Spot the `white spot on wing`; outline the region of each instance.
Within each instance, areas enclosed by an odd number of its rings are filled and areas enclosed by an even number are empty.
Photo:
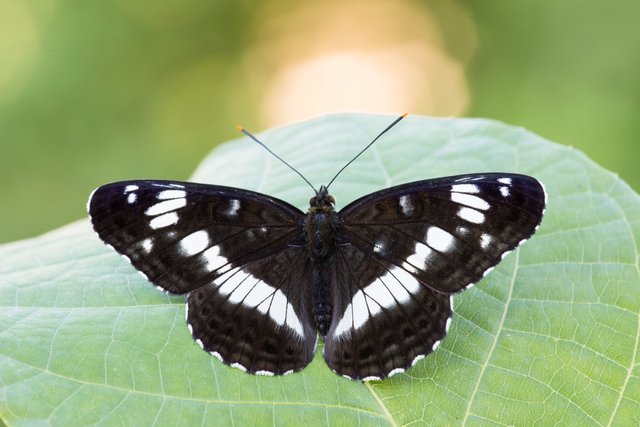
[[[509,187],[505,186],[501,186],[499,189],[502,196],[506,198],[507,197],[511,194],[510,193]]]
[[[259,280],[247,295],[243,302],[246,306],[251,307],[258,307],[266,300],[274,294],[276,289]],[[266,314],[268,309],[268,305],[266,308],[258,308],[264,314]]]
[[[463,237],[469,233],[469,229],[465,227],[459,226],[457,226],[456,229],[456,233],[461,236],[463,236]]]
[[[180,198],[185,198],[186,196],[186,192],[182,190],[166,190],[159,192],[157,195],[157,199],[160,200],[164,200]]]
[[[342,328],[345,331],[350,328],[357,329],[363,325],[369,317],[369,308],[367,307],[367,303],[365,295],[362,291],[358,291],[354,296],[350,305],[351,307],[347,306],[348,311],[350,307],[352,313],[350,317],[353,319],[351,324],[346,324],[342,325],[342,320],[336,329],[336,335],[338,335],[338,330]],[[371,307],[375,312],[376,309],[380,310],[380,308],[377,304],[373,303],[373,307]]]
[[[295,313],[293,306],[289,303],[287,303],[286,321],[286,325],[295,331],[300,337],[304,338],[304,331],[299,319]]]
[[[226,209],[224,213],[227,217],[234,218],[238,216],[238,212],[240,208],[240,200],[236,199],[231,199],[230,202],[229,207]]]
[[[500,178],[499,177],[498,182],[508,185],[511,185],[512,183],[512,179],[510,178]]]
[[[229,365],[233,368],[234,368],[238,369],[244,372],[248,371],[247,370],[244,366],[239,363],[233,363]]]
[[[399,204],[401,208],[403,215],[407,216],[407,217],[412,215],[414,211],[414,206],[409,196],[408,195],[404,195],[399,198]]]
[[[384,254],[385,252],[386,244],[383,238],[380,238],[374,242],[374,246],[373,251],[376,253],[380,253]]]
[[[440,252],[446,252],[453,248],[454,236],[448,232],[436,226],[432,226],[428,228],[426,235],[426,243],[432,248]]]
[[[265,314],[279,326],[287,325],[289,327],[301,337],[304,338],[304,331],[300,321],[292,306],[288,301],[286,297],[280,290],[270,286],[246,272],[237,268],[217,278],[214,283],[223,282],[217,289],[221,295],[228,296],[228,302],[235,304],[241,304],[252,309],[256,309],[262,313]]]
[[[146,254],[150,253],[153,248],[153,239],[151,238],[147,238],[143,240],[140,245]]]
[[[415,357],[411,363],[411,366],[415,366],[419,361],[425,358],[425,355],[419,355]]]
[[[256,375],[269,376],[274,376],[274,373],[269,371],[264,370],[260,370],[255,372]]]
[[[157,203],[151,206],[145,211],[145,215],[150,216],[154,216],[166,213],[184,207],[186,204],[186,198],[180,198],[176,199],[172,199]]]
[[[415,247],[414,253],[407,258],[407,262],[413,266],[420,270],[424,270],[430,257],[432,256],[433,250],[429,247],[423,244],[418,242]]]
[[[223,256],[220,255],[220,246],[213,246],[202,253],[201,258],[205,264],[207,271],[210,272],[217,270],[224,266],[228,263],[227,259]]]
[[[543,191],[544,195],[544,202],[545,208],[542,213],[544,214],[548,200],[548,192],[547,194],[546,188],[543,182],[538,180],[536,180],[541,187]]]
[[[369,318],[381,312],[381,308],[389,308],[401,303],[406,302],[411,298],[411,294],[419,291],[420,285],[416,278],[402,268],[394,266],[383,276],[375,280],[363,289],[356,292],[351,302],[347,307],[342,318],[338,323],[334,332],[334,336],[339,336],[352,329],[356,330],[363,326]]]
[[[477,185],[473,184],[456,184],[451,186],[451,191],[455,192],[464,193],[477,193],[479,192],[479,188]]]
[[[269,316],[279,325],[285,324],[287,311],[287,299],[281,291],[277,290],[272,297],[272,301],[271,306],[269,309]]]
[[[355,298],[361,291],[358,291],[354,297],[352,301],[347,307],[342,317],[336,327],[334,331],[334,336],[338,337],[346,332],[351,329],[354,325],[353,311]]]
[[[242,282],[248,279],[251,275],[246,273],[239,268],[235,268],[237,269],[232,270],[215,280],[214,283],[219,284],[217,290],[221,295],[226,296],[230,295]]]
[[[91,193],[87,201],[86,206],[86,210],[89,215],[91,215],[90,211],[90,207],[92,199],[95,193],[98,189],[99,188],[95,188]]]
[[[379,306],[386,307],[390,307],[394,305],[398,302],[402,303],[407,302],[410,298],[410,293],[399,280],[397,280],[388,272],[383,276],[375,280],[371,284],[364,288],[363,293],[367,298],[376,302],[376,304],[369,303],[369,307],[372,315],[377,314],[378,310],[371,310],[372,306],[378,308]],[[412,281],[417,283],[415,278],[402,269],[395,266],[392,270],[396,273],[403,272],[406,276],[410,276],[413,280]],[[411,287],[411,291],[415,292],[414,285]],[[409,284],[413,285],[414,283]]]
[[[461,207],[458,212],[457,215],[461,218],[473,223],[478,224],[482,224],[485,220],[485,215],[481,212],[477,210],[467,207]]]
[[[182,239],[179,243],[179,249],[182,255],[187,256],[191,256],[199,253],[206,249],[210,243],[209,239],[209,235],[207,231],[203,230],[200,230],[190,234]]]
[[[389,377],[394,376],[394,375],[405,372],[405,369],[401,368],[395,368],[386,375]]]
[[[127,197],[127,203],[132,204],[133,204],[136,202],[137,198],[137,194],[135,193],[129,193]]]
[[[489,268],[483,272],[483,277],[487,276],[489,274],[493,271],[495,267],[491,267]]]
[[[457,203],[471,207],[477,209],[483,210],[487,210],[491,207],[486,201],[479,197],[467,194],[453,192],[451,195],[451,200]]]
[[[259,280],[250,274],[246,274],[242,280],[237,284],[229,296],[228,301],[234,304],[244,303],[244,301],[247,296],[255,286]],[[236,274],[232,277],[242,277],[240,274]]]
[[[162,228],[172,225],[176,224],[178,221],[178,215],[174,212],[170,212],[165,214],[158,216],[152,219],[149,224],[151,228],[156,229],[156,230]]]
[[[501,259],[503,259],[513,251],[511,250],[509,251],[504,252],[501,256]]]
[[[492,236],[488,234],[484,233],[482,233],[481,237],[480,244],[483,249],[485,249],[490,245],[492,240]]]
[[[136,185],[134,185],[130,184],[130,185],[125,186],[124,190],[124,194],[126,194],[137,190],[140,188]]]
[[[367,376],[362,379],[362,381],[377,381],[381,380],[381,378],[377,376]],[[352,379],[351,377],[347,377],[348,379]]]

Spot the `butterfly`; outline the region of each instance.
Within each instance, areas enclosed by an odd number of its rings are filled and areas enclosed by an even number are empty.
[[[95,231],[101,239],[119,253],[160,290],[175,295],[186,295],[186,323],[198,346],[226,364],[256,375],[283,375],[301,370],[313,360],[319,334],[324,342],[324,360],[335,373],[354,380],[379,380],[405,371],[437,348],[447,331],[452,315],[452,295],[468,288],[485,276],[510,252],[534,234],[541,222],[547,201],[543,185],[534,177],[510,173],[481,173],[422,180],[388,188],[363,196],[336,212],[335,201],[327,189],[332,182],[315,190],[306,213],[286,202],[258,192],[218,185],[156,180],[135,180],[111,183],[100,187],[91,194],[87,208]],[[404,114],[378,135],[365,149],[403,118]]]

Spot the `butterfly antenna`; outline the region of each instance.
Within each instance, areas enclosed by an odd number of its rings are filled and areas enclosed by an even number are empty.
[[[363,149],[354,157],[339,170],[336,174],[331,180],[326,187],[328,188],[340,174],[345,169],[353,162],[370,147],[383,135],[392,128],[399,122],[409,114],[405,113],[396,119],[381,132]]]
[[[279,160],[297,174],[311,187],[316,194],[318,194],[318,192],[308,180],[297,170],[287,162],[275,153],[263,143],[260,141],[252,134],[241,126],[236,126],[237,130],[243,133],[255,142],[261,146],[265,149],[272,155]]]

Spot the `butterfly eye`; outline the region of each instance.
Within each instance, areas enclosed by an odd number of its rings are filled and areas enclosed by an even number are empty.
[[[331,205],[335,205],[335,198],[331,195],[327,195],[326,199]]]
[[[310,198],[309,203],[310,206],[315,206],[315,205],[317,202],[317,198],[318,197],[314,196]]]

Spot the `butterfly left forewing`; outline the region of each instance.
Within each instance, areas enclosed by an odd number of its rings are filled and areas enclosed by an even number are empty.
[[[288,246],[299,238],[300,231],[298,223],[303,216],[302,212],[286,203],[258,193],[226,187],[201,184],[166,181],[137,181],[120,182],[104,185],[93,192],[88,204],[88,209],[94,229],[101,239],[122,255],[139,271],[162,290],[175,294],[183,294],[198,288],[233,267],[263,258]]]

